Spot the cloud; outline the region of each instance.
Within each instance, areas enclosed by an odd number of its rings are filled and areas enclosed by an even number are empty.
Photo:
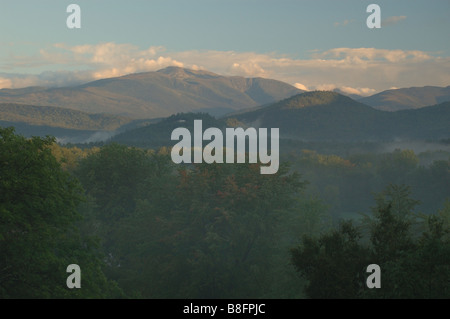
[[[16,67],[27,67],[30,71],[34,66],[54,68],[58,69],[55,71],[48,71],[37,74],[21,75],[23,74],[7,74],[3,73],[3,79],[0,83],[0,88],[17,88],[29,86],[39,86],[58,87],[79,84],[94,80],[120,76],[132,73],[158,70],[168,66],[175,66],[184,67],[184,64],[168,56],[162,55],[164,48],[160,47],[152,47],[140,51],[138,47],[128,44],[118,44],[112,42],[93,45],[87,45],[69,46],[62,43],[55,44],[51,47],[39,50],[39,56],[21,57],[11,63]],[[71,71],[60,70],[61,68],[77,70]]]
[[[326,91],[332,91],[336,90],[342,92],[340,93],[349,94],[364,96],[368,96],[373,94],[377,91],[376,90],[369,88],[357,88],[346,86],[338,86],[335,84],[327,83],[329,84],[321,84],[311,87],[311,90]]]
[[[335,22],[334,25],[336,27],[342,26],[346,26],[355,20],[349,20],[347,19],[342,22]]]
[[[10,79],[6,78],[0,77],[0,88],[11,88],[12,86],[12,81]]]
[[[139,48],[130,44],[118,44],[111,42],[107,43],[102,43],[94,45],[82,45],[70,47],[63,44],[54,45],[54,48],[59,49],[57,52],[41,50],[41,54],[47,59],[58,60],[62,63],[66,63],[69,61],[74,61],[79,64],[95,70],[92,74],[94,79],[99,79],[107,77],[114,77],[137,72],[153,71],[159,69],[169,66],[177,66],[184,67],[183,63],[175,60],[170,57],[166,57],[160,54],[165,50],[161,47],[150,47],[145,50],[139,50]],[[64,55],[59,51],[63,51]]]
[[[344,86],[339,88],[343,93],[350,94],[365,96],[368,96],[373,94],[377,91],[376,90],[369,88],[355,88]]]
[[[10,74],[4,73],[0,75],[0,89],[5,88],[20,88],[32,86],[37,86],[41,85],[45,81],[42,77],[35,75]]]
[[[306,91],[310,91],[307,86],[306,86],[303,84],[299,83],[295,83],[294,86],[299,89],[302,90]]]
[[[232,67],[233,73],[245,76],[249,76],[264,77],[266,74],[266,72],[257,61],[255,61],[249,60],[251,61],[246,61],[239,63],[233,63]]]
[[[315,90],[324,91],[331,91],[337,88],[338,87],[334,84],[318,84],[320,85],[315,85],[314,88]]]
[[[381,26],[384,27],[396,24],[401,21],[406,19],[408,17],[404,16],[391,16],[393,17],[389,17],[381,21]]]
[[[366,61],[383,60],[395,63],[405,61],[409,61],[418,62],[432,59],[433,57],[429,54],[423,51],[417,50],[394,50],[370,48],[336,48],[320,53],[315,53],[315,56],[319,58],[339,58],[344,59],[348,62],[357,63],[365,63]]]
[[[72,46],[60,43],[41,49],[38,54],[20,58],[20,63],[29,66],[20,70],[24,74],[0,73],[0,88],[16,88],[33,85],[48,86],[60,86],[73,85],[104,78],[120,76],[125,74],[158,70],[168,66],[177,66],[201,70],[207,70],[226,76],[262,77],[275,79],[289,83],[301,89],[318,90],[332,90],[337,88],[352,94],[366,95],[393,87],[423,86],[427,85],[446,86],[450,84],[450,57],[439,56],[435,53],[416,50],[394,50],[371,48],[335,48],[323,51],[317,50],[309,51],[309,57],[301,59],[275,53],[265,53],[207,50],[203,51],[195,50],[175,52],[159,46],[153,46],[142,49],[130,44],[119,44],[111,42],[106,43]],[[30,74],[34,67],[32,63],[45,67],[47,71],[37,74]],[[10,67],[18,61],[8,61]],[[15,70],[13,67],[2,69]]]

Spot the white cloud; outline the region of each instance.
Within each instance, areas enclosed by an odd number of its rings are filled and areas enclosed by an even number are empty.
[[[314,90],[323,91],[332,91],[337,89],[341,91],[342,93],[347,94],[352,94],[364,96],[368,96],[373,94],[376,93],[376,90],[369,88],[355,88],[347,86],[338,86],[334,84],[322,84],[316,85],[310,88],[310,89],[302,84],[300,83],[295,83],[294,86],[300,89],[308,91]]]
[[[336,58],[345,59],[345,61],[363,63],[366,61],[380,60],[380,61],[384,60],[390,62],[413,61],[418,62],[432,59],[433,57],[429,54],[423,51],[415,50],[393,50],[370,48],[336,48],[320,53],[316,53],[315,56],[319,58]]]
[[[97,69],[93,74],[95,79],[107,77],[114,77],[137,72],[152,71],[173,65],[183,67],[183,63],[172,59],[171,57],[167,57],[160,55],[165,49],[161,47],[151,47],[145,50],[139,50],[138,47],[128,44],[118,44],[111,42],[94,45],[83,45],[71,47],[59,44],[54,47],[66,51],[66,58],[72,59],[78,63]],[[41,54],[51,57],[54,53],[45,51]]]
[[[43,78],[42,80],[39,76],[33,75],[7,74],[2,74],[0,78],[0,89],[5,88],[20,88],[32,86],[38,86],[42,84],[43,82]]]
[[[384,27],[396,24],[401,21],[406,19],[408,17],[404,16],[391,16],[393,17],[389,17],[381,21],[381,26]]]
[[[331,91],[337,88],[338,87],[334,84],[321,84],[314,86],[315,91],[316,90],[323,91]]]
[[[233,73],[239,75],[245,76],[260,77],[264,77],[266,74],[265,70],[259,65],[257,61],[255,61],[249,60],[251,61],[246,61],[239,63],[233,63],[232,68]]]
[[[352,22],[353,22],[353,20],[349,20],[347,19],[342,22],[335,22],[334,25],[336,27],[342,26],[346,26]]]
[[[377,91],[376,90],[369,88],[355,88],[344,86],[339,88],[341,91],[347,94],[352,94],[364,96],[368,96],[373,94]]]
[[[299,89],[302,90],[306,91],[310,91],[307,86],[306,86],[303,84],[299,83],[295,83],[294,86]]]
[[[0,88],[11,88],[12,86],[12,81],[10,79],[6,78],[0,77]]]

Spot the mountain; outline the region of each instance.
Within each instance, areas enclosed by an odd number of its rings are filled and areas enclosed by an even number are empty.
[[[406,135],[411,139],[422,139],[426,138],[433,139],[446,139],[450,138],[450,102],[444,102],[439,104],[412,110],[404,110],[393,113],[392,119],[395,124],[395,130],[399,137]]]
[[[231,116],[242,122],[254,127],[280,127],[280,137],[307,140],[374,140],[386,137],[379,135],[379,124],[377,119],[385,116],[384,112],[376,110],[371,107],[358,102],[348,97],[335,92],[323,91],[314,91],[297,95],[259,109]]]
[[[341,94],[345,96],[347,96],[354,100],[358,100],[364,97],[364,96],[356,94],[349,93],[342,90],[338,88],[337,88],[332,91],[340,94]]]
[[[37,136],[45,137],[46,136],[54,136],[58,142],[65,143],[82,143],[99,142],[107,140],[114,134],[110,131],[84,130],[64,128],[42,125],[35,125],[19,122],[0,121],[0,127],[14,127],[16,133],[26,137]]]
[[[334,92],[317,92],[304,93],[256,110],[233,115],[236,119],[250,126],[261,127],[279,127],[281,137],[305,140],[374,141],[398,139],[441,139],[450,137],[450,102],[418,109],[390,112],[378,110],[347,97]]]
[[[127,117],[105,114],[91,114],[75,110],[58,107],[44,106],[27,105],[8,103],[0,103],[0,120],[4,123],[9,122],[12,126],[15,123],[20,123],[37,126],[45,126],[77,130],[106,130],[110,131],[115,130],[133,121]]]
[[[378,110],[335,92],[316,91],[300,94],[266,106],[230,114],[223,118],[217,120],[206,114],[178,114],[154,124],[113,136],[112,141],[130,145],[150,147],[170,146],[176,144],[170,140],[172,130],[178,127],[185,127],[192,131],[193,119],[203,119],[203,129],[210,127],[222,128],[235,126],[250,127],[280,128],[280,138],[305,141],[343,141],[347,142],[362,141],[391,141],[397,139],[413,140],[418,139],[424,140],[429,139],[438,140],[450,137],[450,102],[443,103],[415,110],[407,110],[396,112],[390,112]]]
[[[358,99],[358,101],[380,110],[393,111],[408,109],[417,109],[426,106],[438,104],[443,102],[450,101],[450,86],[444,87],[427,86],[423,87],[416,87],[388,90],[371,96]]]
[[[165,117],[180,112],[199,111],[217,115],[274,102],[294,95],[304,92],[288,84],[274,80],[260,78],[228,77],[215,74],[210,72],[190,70],[177,67],[169,67],[155,72],[147,72],[100,80],[74,87],[56,88],[45,89],[40,87],[0,90],[0,103],[14,103],[39,106],[51,106],[67,108],[90,113],[103,113],[126,116],[133,118],[150,118]]]
[[[173,145],[171,138],[171,134],[173,130],[179,127],[187,128],[191,132],[193,132],[193,128],[194,120],[202,120],[202,124],[205,128],[210,127],[216,127],[223,130],[226,126],[226,119],[217,119],[206,113],[179,113],[146,126],[129,130],[114,136],[110,139],[111,142],[115,142],[123,144],[149,148],[160,148],[158,147]]]

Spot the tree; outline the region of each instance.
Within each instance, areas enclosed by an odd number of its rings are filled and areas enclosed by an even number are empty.
[[[146,180],[155,167],[144,150],[129,147],[117,144],[111,144],[102,148],[97,152],[92,154],[80,162],[79,166],[76,171],[76,175],[80,180],[88,195],[93,197],[95,200],[98,217],[105,222],[109,223],[113,223],[130,214],[134,211],[139,193],[146,187]]]
[[[378,166],[378,172],[381,177],[387,182],[398,184],[405,183],[409,181],[411,175],[417,167],[419,163],[419,159],[412,150],[402,150],[396,149],[394,152],[390,153],[383,154],[382,158]]]
[[[344,222],[339,229],[323,234],[317,238],[310,236],[304,237],[301,246],[291,249],[292,261],[298,272],[309,281],[305,291],[310,298],[450,298],[450,230],[446,216],[446,208],[436,215],[425,216],[423,226],[414,228],[412,226],[417,217],[413,210],[417,202],[409,197],[410,191],[406,186],[390,185],[382,192],[376,196],[377,204],[373,211],[373,217],[356,227],[350,222]],[[365,286],[366,268],[369,264],[378,264],[381,268],[382,285],[380,289],[369,289]],[[368,234],[363,234],[360,230],[366,230]]]
[[[292,262],[301,275],[308,279],[305,291],[308,297],[313,298],[357,298],[360,293],[364,281],[363,279],[364,267],[368,265],[370,260],[368,249],[360,245],[359,241],[361,235],[352,222],[343,222],[338,229],[324,234],[318,238],[308,235],[304,235],[301,246],[291,249],[292,258]]]
[[[274,258],[279,248],[278,237],[280,221],[288,217],[288,210],[294,208],[296,196],[303,186],[297,174],[290,173],[288,167],[282,165],[276,175],[260,175],[259,165],[249,164],[200,164],[166,171],[161,179],[152,178],[146,193],[138,200],[136,211],[122,220],[114,229],[114,237],[119,238],[115,247],[120,266],[116,263],[116,279],[127,291],[138,290],[138,295],[148,298],[223,298],[258,297],[266,295],[279,275],[277,266],[284,261]]]
[[[76,210],[82,198],[82,190],[77,180],[62,170],[60,165],[51,153],[50,147],[55,139],[34,137],[29,139],[14,134],[14,128],[0,129],[0,296],[4,298],[32,298],[101,297],[113,292],[116,287],[105,278],[101,270],[101,264],[93,242],[80,237],[75,224],[81,217]],[[66,285],[66,267],[74,263],[79,264],[83,271],[84,284],[83,289],[76,291],[69,290]]]

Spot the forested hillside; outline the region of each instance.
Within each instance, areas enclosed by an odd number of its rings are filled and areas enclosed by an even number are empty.
[[[25,123],[29,125],[42,125],[66,129],[87,130],[104,130],[108,131],[115,130],[124,125],[131,122],[131,119],[121,116],[117,116],[105,114],[92,114],[65,108],[57,107],[41,106],[27,105],[8,103],[0,103],[0,121],[14,123]]]
[[[444,87],[426,86],[424,87],[416,87],[406,88],[387,90],[368,97],[360,98],[359,101],[380,110],[393,111],[422,108],[421,107],[438,104],[450,101],[450,86]]]
[[[95,148],[60,147],[50,138],[25,139],[8,128],[0,130],[0,210],[2,219],[0,237],[0,293],[3,298],[41,297],[46,298],[317,298],[449,298],[450,259],[450,207],[449,196],[450,154],[441,152],[416,154],[412,151],[397,151],[380,154],[362,154],[345,157],[319,154],[305,149],[296,157],[283,161],[276,175],[260,175],[259,164],[201,164],[178,166],[171,161],[168,148],[145,149],[113,144]],[[382,267],[382,290],[369,290],[365,285],[365,266],[375,262]],[[83,274],[84,289],[70,291],[65,285],[67,264],[79,264]]]

